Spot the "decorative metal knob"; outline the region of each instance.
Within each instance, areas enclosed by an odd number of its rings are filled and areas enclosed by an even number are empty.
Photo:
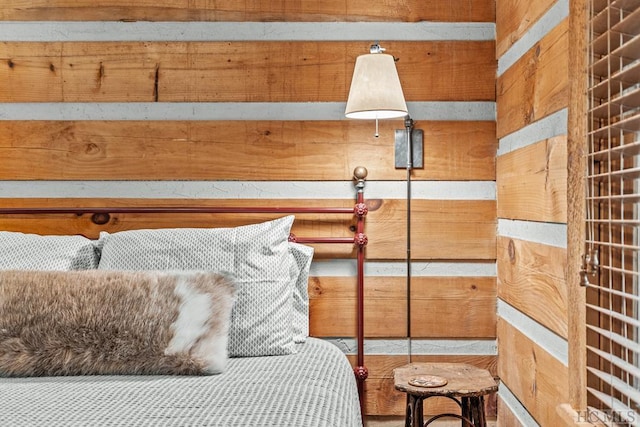
[[[368,370],[366,367],[362,366],[358,366],[354,368],[354,373],[357,379],[363,381],[367,379],[368,377]]]
[[[357,203],[354,207],[354,212],[356,216],[361,217],[366,216],[368,212],[368,208],[366,204],[364,203]]]
[[[360,246],[364,246],[367,245],[368,241],[368,237],[363,233],[357,233],[354,237],[354,241],[356,245]]]

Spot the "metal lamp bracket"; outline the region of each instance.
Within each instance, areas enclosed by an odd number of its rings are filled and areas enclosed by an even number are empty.
[[[400,169],[407,169],[407,150],[408,146],[407,141],[407,129],[397,129],[395,132],[395,168]],[[423,142],[424,138],[422,129],[413,129],[411,134],[412,156],[412,168],[424,168],[423,159]]]

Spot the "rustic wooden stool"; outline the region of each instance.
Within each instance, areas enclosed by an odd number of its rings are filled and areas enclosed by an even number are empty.
[[[413,363],[394,369],[395,389],[407,393],[407,402],[405,427],[423,427],[423,401],[430,397],[444,397],[454,400],[461,408],[461,414],[446,413],[433,416],[424,424],[425,427],[437,419],[444,417],[454,417],[462,420],[462,426],[475,427],[486,427],[486,420],[484,410],[484,396],[497,391],[498,387],[497,383],[488,371],[467,364],[457,363]]]

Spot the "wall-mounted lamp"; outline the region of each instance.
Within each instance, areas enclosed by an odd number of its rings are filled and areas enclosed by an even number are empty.
[[[376,129],[375,136],[379,137],[378,126],[378,119],[386,119],[405,118],[405,129],[396,130],[395,137],[395,168],[423,168],[423,130],[414,129],[413,122],[409,115],[402,88],[395,64],[395,58],[391,55],[382,53],[386,50],[375,43],[370,49],[370,53],[358,56],[355,66],[345,113],[346,118],[376,120]]]
[[[357,119],[368,119],[376,121],[376,132],[374,136],[378,137],[378,119],[387,119],[404,118],[405,129],[395,131],[395,168],[406,168],[407,196],[407,234],[406,238],[407,288],[407,332],[409,361],[411,361],[411,203],[411,169],[423,167],[423,130],[414,129],[414,123],[409,115],[393,56],[383,53],[385,49],[376,44],[371,46],[370,53],[358,56],[356,62],[345,113],[345,117]]]

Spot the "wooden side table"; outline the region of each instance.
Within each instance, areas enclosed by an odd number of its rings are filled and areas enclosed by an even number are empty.
[[[460,419],[463,427],[486,427],[486,420],[484,410],[484,396],[497,391],[498,384],[487,370],[460,363],[413,363],[394,369],[395,389],[407,393],[407,402],[405,427],[426,427],[432,422],[443,417],[454,417]],[[428,398],[437,396],[449,398],[457,402],[461,408],[461,414],[446,413],[433,416],[423,425],[423,401]]]

